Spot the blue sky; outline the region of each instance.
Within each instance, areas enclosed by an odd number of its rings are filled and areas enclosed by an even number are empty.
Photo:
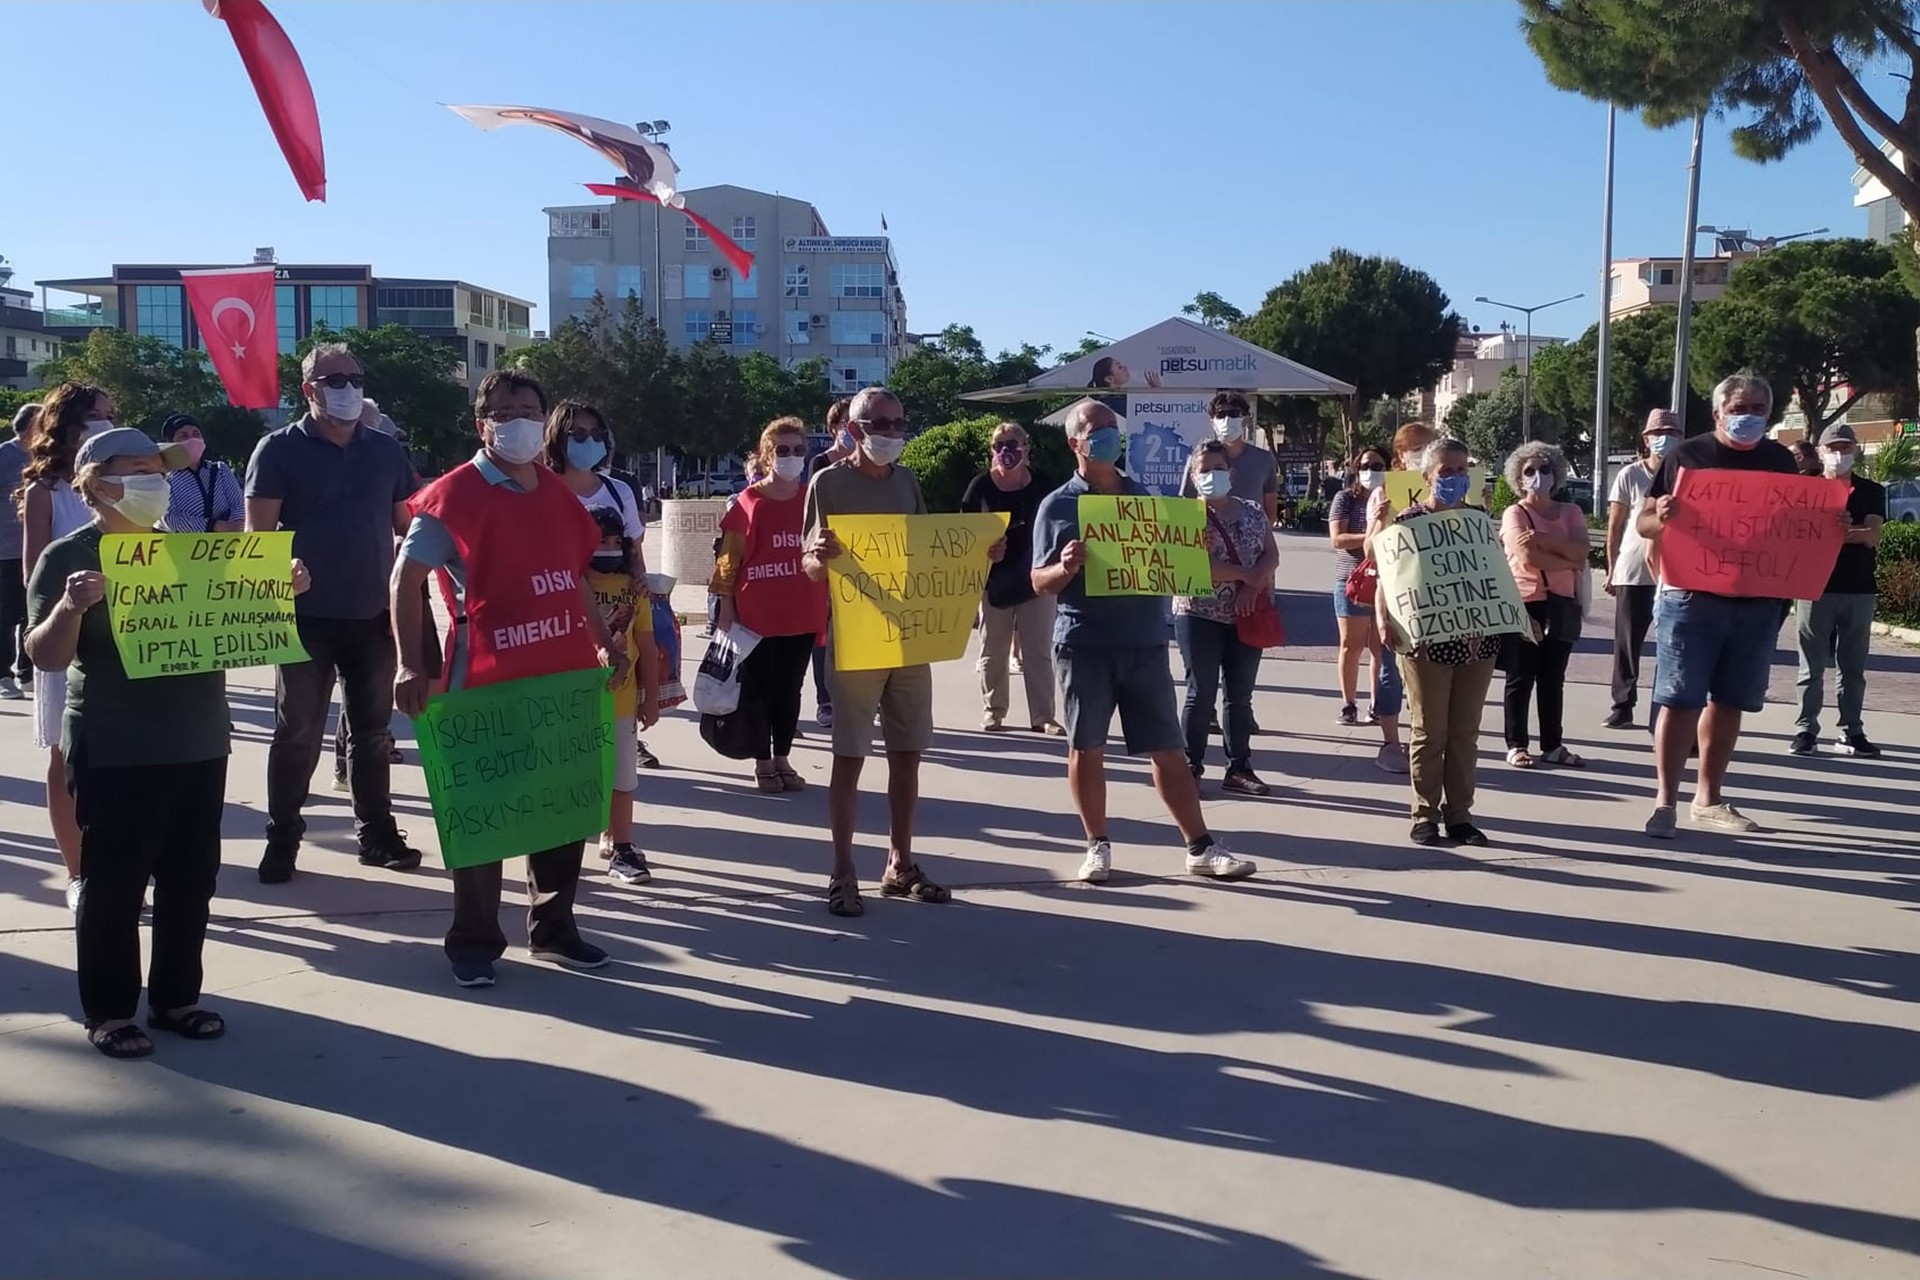
[[[435,104],[516,102],[626,119],[667,118],[686,186],[728,182],[811,199],[835,234],[873,234],[887,215],[914,331],[970,322],[990,348],[1025,341],[1071,347],[1088,328],[1119,337],[1172,314],[1198,290],[1213,289],[1251,311],[1271,287],[1336,246],[1392,255],[1434,274],[1468,320],[1490,330],[1504,314],[1471,301],[1478,294],[1529,304],[1584,290],[1587,298],[1538,317],[1537,331],[1574,336],[1597,317],[1599,204],[1605,108],[1551,88],[1516,28],[1517,6],[1502,0],[1329,0],[1264,3],[896,3],[886,4],[368,3],[268,0],[307,62],[327,131],[329,202],[305,205],[284,166],[226,33],[194,1],[13,3],[5,11],[20,93],[0,154],[14,191],[0,215],[0,247],[23,281],[101,273],[113,262],[244,262],[256,245],[275,245],[283,262],[369,262],[385,275],[453,276],[545,301],[545,206],[589,199],[577,184],[608,178],[602,161],[574,142],[533,129],[481,133]],[[1725,122],[1710,127],[1700,221],[1778,235],[1820,227],[1862,235],[1865,215],[1850,205],[1852,160],[1830,130],[1783,163],[1759,167],[1732,157]],[[1621,118],[1615,256],[1678,253],[1684,212],[1686,130],[1657,133]]]

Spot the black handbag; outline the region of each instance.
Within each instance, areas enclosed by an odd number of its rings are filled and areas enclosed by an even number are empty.
[[[757,759],[769,751],[770,727],[759,701],[743,698],[739,707],[733,712],[724,715],[702,714],[699,723],[700,734],[710,747],[724,757],[739,760]]]

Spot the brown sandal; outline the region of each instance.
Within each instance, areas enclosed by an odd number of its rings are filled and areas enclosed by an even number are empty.
[[[864,903],[858,891],[857,878],[850,876],[843,877],[837,876],[830,879],[827,891],[829,913],[837,917],[857,917],[864,914]]]
[[[882,878],[881,895],[888,897],[909,897],[916,901],[931,903],[947,903],[951,898],[950,890],[930,880],[916,863],[899,873],[889,872]]]
[[[779,793],[785,790],[777,772],[770,769],[764,772],[756,765],[755,776],[758,789],[764,793]]]
[[[776,767],[775,775],[783,790],[787,792],[799,792],[806,788],[806,782],[797,772],[788,767]]]

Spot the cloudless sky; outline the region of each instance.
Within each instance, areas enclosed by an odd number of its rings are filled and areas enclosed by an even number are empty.
[[[106,273],[112,263],[243,262],[266,244],[285,262],[371,263],[380,275],[457,277],[536,301],[535,327],[547,327],[546,205],[591,202],[579,183],[610,180],[606,163],[577,143],[537,128],[481,133],[436,103],[545,105],[627,121],[666,118],[685,187],[726,182],[812,200],[835,235],[874,234],[888,218],[913,331],[969,322],[991,349],[1029,341],[1070,348],[1088,328],[1119,338],[1169,315],[1207,288],[1252,311],[1272,286],[1337,246],[1395,256],[1434,275],[1469,321],[1491,330],[1506,314],[1471,300],[1480,294],[1527,305],[1582,291],[1588,298],[1537,317],[1536,332],[1574,337],[1597,317],[1604,107],[1552,89],[1519,32],[1510,0],[1299,0],[1132,3],[633,3],[269,0],[313,79],[325,129],[329,201],[305,205],[284,165],[226,32],[195,0],[1,2],[16,106],[0,142],[0,250],[16,267],[16,282]],[[1725,122],[1710,123],[1700,221],[1778,235],[1821,227],[1864,235],[1865,213],[1850,206],[1852,159],[1830,130],[1782,163],[1761,167],[1732,157]],[[1615,257],[1677,254],[1682,246],[1687,129],[1657,133],[1620,118]]]

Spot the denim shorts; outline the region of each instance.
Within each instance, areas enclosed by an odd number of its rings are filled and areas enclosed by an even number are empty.
[[[1335,583],[1333,590],[1333,607],[1335,619],[1358,618],[1372,619],[1374,615],[1373,605],[1358,605],[1349,600],[1346,594],[1347,580],[1341,579]]]
[[[1778,641],[1782,616],[1782,603],[1769,599],[1736,598],[1662,588],[1655,597],[1654,621],[1657,643],[1657,674],[1652,703],[1687,710],[1703,708],[1708,702],[1746,712],[1759,712],[1764,706],[1773,654]]]
[[[1070,746],[1077,751],[1104,750],[1114,713],[1118,712],[1127,753],[1135,756],[1186,750],[1185,734],[1178,713],[1167,647],[1163,644],[1150,646],[1120,646],[1056,645],[1055,663],[1064,703],[1064,724]]]

